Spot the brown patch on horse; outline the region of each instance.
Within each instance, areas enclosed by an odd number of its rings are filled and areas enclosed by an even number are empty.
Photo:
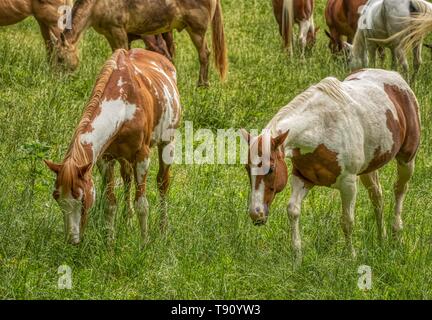
[[[293,149],[293,155],[292,159],[293,169],[293,173],[309,185],[330,186],[336,182],[341,172],[341,168],[339,165],[337,158],[338,154],[328,149],[324,144],[320,144],[312,153],[302,154],[298,148]]]
[[[385,91],[390,99],[393,103],[397,111],[398,116],[401,129],[400,137],[401,145],[400,149],[396,157],[405,162],[411,161],[414,157],[418,149],[420,142],[420,133],[421,127],[420,122],[418,102],[412,92],[400,88],[396,86],[385,84],[384,87]]]
[[[392,134],[393,140],[393,145],[391,150],[383,153],[380,146],[375,150],[373,159],[371,161],[368,166],[360,175],[366,174],[374,171],[380,168],[386,164],[393,159],[398,152],[401,146],[401,141],[402,141],[405,130],[403,121],[401,122],[394,118],[393,114],[390,110],[386,110],[386,116],[387,120],[386,123],[387,127]]]
[[[343,36],[347,37],[348,42],[351,43],[357,30],[358,21],[360,16],[359,9],[361,6],[366,4],[367,0],[329,0],[325,9],[325,17],[328,28],[329,26],[330,33],[326,32],[331,41],[330,46],[333,53],[340,53],[343,49],[343,43],[342,38]]]

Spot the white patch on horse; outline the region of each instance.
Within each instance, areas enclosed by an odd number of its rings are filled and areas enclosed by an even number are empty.
[[[80,242],[80,228],[81,216],[82,202],[83,192],[81,189],[79,196],[76,200],[69,191],[66,195],[62,195],[62,191],[60,186],[59,190],[61,197],[58,199],[58,203],[64,215],[65,229],[66,234],[68,235],[68,239],[71,243],[76,244]]]
[[[264,204],[264,194],[265,186],[264,181],[261,181],[258,187],[256,185],[256,176],[252,175],[251,176],[251,182],[252,180],[251,186],[252,190],[251,191],[250,208],[250,212],[263,212],[265,211]]]
[[[137,175],[137,181],[140,185],[141,184],[144,182],[144,178],[148,171],[150,163],[150,159],[145,159],[144,161],[140,162],[136,165]]]
[[[117,86],[121,88],[126,84],[128,83],[126,82],[124,82],[122,78],[123,77],[120,77],[117,83]]]
[[[165,76],[169,83],[168,87],[166,83],[162,83],[162,87],[164,103],[164,111],[155,128],[152,135],[152,139],[155,143],[161,141],[164,133],[175,124],[178,123],[179,112],[175,112],[175,110],[178,110],[180,106],[179,96],[177,91],[170,78],[162,70],[158,69],[158,72]],[[159,98],[159,95],[156,96]]]
[[[96,117],[92,123],[92,131],[82,134],[80,140],[82,144],[92,144],[93,158],[95,162],[102,149],[111,137],[113,137],[120,127],[126,122],[133,119],[137,108],[135,104],[131,104],[121,99],[114,100],[104,100],[101,105],[101,113]]]

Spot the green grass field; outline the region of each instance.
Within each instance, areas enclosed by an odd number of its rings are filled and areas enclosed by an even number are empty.
[[[159,231],[156,181],[157,163],[155,151],[148,186],[148,197],[150,204],[150,243],[141,251],[138,223],[128,228],[123,220],[124,208],[120,208],[116,224],[117,240],[112,248],[106,242],[100,187],[100,177],[97,173],[98,200],[91,214],[84,242],[76,247],[65,244],[62,215],[51,195],[54,177],[41,160],[46,158],[61,162],[101,66],[111,54],[105,38],[92,31],[88,31],[82,44],[82,65],[74,75],[60,77],[49,70],[45,60],[45,52],[36,23],[31,19],[17,25],[0,29],[0,298],[7,299],[361,299],[432,299],[432,154],[431,77],[432,59],[429,52],[424,52],[424,63],[415,91],[420,101],[423,130],[416,171],[405,203],[403,243],[399,244],[389,239],[382,245],[378,243],[373,211],[364,188],[359,189],[354,236],[358,257],[352,260],[345,254],[343,234],[339,224],[341,211],[338,191],[322,188],[315,188],[305,202],[301,219],[304,259],[301,267],[294,269],[286,207],[290,192],[289,188],[279,195],[273,205],[269,223],[263,228],[254,227],[247,213],[249,184],[246,172],[241,165],[175,165],[172,171],[173,181],[169,199],[170,229],[165,236]],[[263,128],[279,108],[311,85],[330,75],[343,79],[349,73],[342,62],[331,57],[323,30],[325,24],[323,16],[324,0],[317,0],[316,22],[321,28],[317,44],[304,65],[296,59],[290,61],[281,50],[281,43],[269,0],[223,0],[225,27],[229,49],[230,70],[227,82],[221,85],[214,68],[211,73],[211,87],[206,90],[195,88],[199,66],[195,50],[186,33],[176,33],[177,52],[176,63],[184,111],[183,120],[193,121],[194,129]],[[385,198],[386,223],[389,233],[393,216],[395,167],[393,163],[380,171]],[[358,269],[362,264],[372,267],[372,289],[364,292],[357,287]],[[71,266],[73,285],[71,290],[58,290],[59,265]],[[122,194],[121,181],[118,174],[118,196]]]

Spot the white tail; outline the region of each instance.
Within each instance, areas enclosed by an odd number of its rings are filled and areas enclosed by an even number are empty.
[[[420,43],[427,34],[432,31],[432,4],[423,0],[411,0],[411,5],[416,9],[416,13],[414,13],[406,20],[409,22],[407,27],[403,30],[386,39],[382,40],[376,39],[369,39],[369,40],[380,43],[389,43],[393,41],[401,39],[400,44],[404,50],[408,50]]]

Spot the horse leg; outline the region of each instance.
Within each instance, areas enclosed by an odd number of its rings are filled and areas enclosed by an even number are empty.
[[[169,148],[171,144],[160,144],[158,147],[159,169],[157,176],[157,181],[160,198],[160,206],[161,214],[160,227],[161,231],[166,231],[168,224],[168,209],[167,202],[166,198],[170,183],[170,164],[164,161],[163,156],[165,148]]]
[[[120,170],[122,178],[124,185],[124,198],[126,203],[127,215],[128,221],[129,219],[130,221],[133,216],[133,211],[131,203],[131,186],[133,171],[131,166],[128,161],[124,160],[120,161],[121,166]]]
[[[378,47],[374,44],[368,41],[367,45],[367,49],[369,56],[369,66],[372,68],[376,68],[376,61],[377,51]]]
[[[309,191],[305,186],[302,180],[296,176],[294,174],[291,179],[292,194],[288,205],[287,211],[290,222],[291,228],[291,240],[295,258],[297,264],[301,263],[302,257],[301,243],[301,239],[299,227],[299,222],[301,211],[302,202],[307,195]]]
[[[123,28],[112,28],[109,33],[109,36],[106,36],[107,39],[110,45],[113,52],[118,49],[129,49],[130,42],[130,38],[127,33]]]
[[[135,163],[134,168],[135,181],[136,185],[135,206],[135,210],[137,214],[142,237],[143,243],[146,243],[148,239],[148,217],[149,205],[146,196],[146,182],[150,161],[148,154],[147,152],[146,154],[138,157]]]
[[[51,61],[54,48],[53,43],[50,36],[50,31],[48,27],[43,23],[39,21],[38,22],[40,29],[45,45],[47,53],[47,58],[49,62]]]
[[[414,171],[415,163],[414,159],[407,163],[404,162],[398,159],[397,162],[397,180],[394,187],[395,193],[395,218],[393,226],[393,235],[398,239],[403,228],[403,224],[401,215],[405,196],[408,190],[408,183],[412,176]]]
[[[378,54],[380,61],[380,65],[383,69],[385,65],[385,60],[386,56],[385,52],[385,48],[381,47],[378,47],[377,52],[378,50]]]
[[[422,43],[420,43],[414,47],[413,50],[413,66],[414,70],[413,75],[411,81],[412,84],[414,84],[421,65],[423,61],[422,60]]]
[[[342,201],[342,211],[341,223],[342,227],[345,237],[347,250],[351,253],[352,257],[356,256],[355,250],[352,243],[352,237],[354,221],[355,206],[357,189],[357,176],[353,175],[349,175],[341,179],[339,187]]]
[[[198,84],[199,87],[208,87],[209,83],[208,80],[209,58],[210,52],[208,48],[205,36],[206,29],[194,30],[190,27],[186,28],[190,36],[193,43],[197,50],[199,55],[200,67],[200,72]]]
[[[300,48],[301,52],[300,57],[303,61],[305,58],[305,51],[307,43],[307,37],[310,27],[311,29],[311,24],[309,20],[304,20],[299,23],[300,28],[299,35],[299,40]]]
[[[396,48],[395,51],[396,58],[398,62],[402,67],[402,72],[405,79],[409,80],[409,76],[408,71],[409,68],[407,58],[403,49],[401,48]]]
[[[105,205],[105,212],[107,220],[107,226],[108,238],[111,243],[115,237],[114,233],[115,217],[117,209],[116,199],[114,191],[115,184],[114,177],[115,161],[111,160],[111,161],[100,160],[98,163],[98,167],[102,177],[103,188],[107,202],[108,202],[108,206]]]
[[[369,193],[369,197],[373,205],[375,213],[377,223],[378,231],[378,238],[381,243],[386,237],[386,233],[384,221],[383,206],[383,197],[381,185],[380,186],[378,171],[373,171],[373,172],[360,176],[361,181]]]
[[[163,32],[162,36],[165,41],[167,47],[170,55],[173,60],[175,56],[175,51],[176,51],[174,39],[172,31],[164,33]]]

